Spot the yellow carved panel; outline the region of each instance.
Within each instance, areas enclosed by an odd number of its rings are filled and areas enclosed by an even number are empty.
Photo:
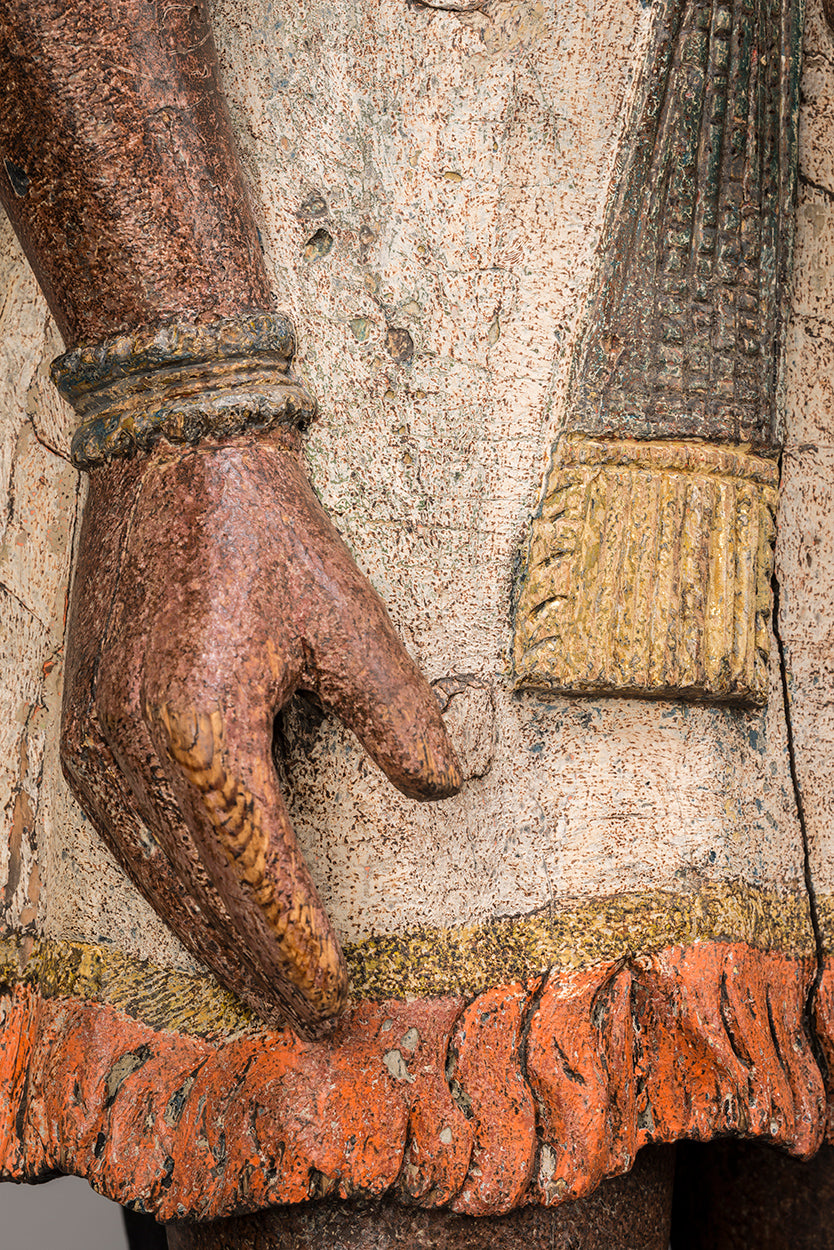
[[[739,449],[689,441],[599,441],[581,437],[565,439],[557,445],[542,504],[532,523],[515,609],[514,664],[516,687],[575,694],[617,694],[762,704],[766,699],[778,468],[774,463]]]

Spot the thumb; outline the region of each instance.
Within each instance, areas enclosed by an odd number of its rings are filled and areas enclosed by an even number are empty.
[[[244,941],[246,954],[282,1002],[293,1020],[306,1030],[337,1014],[346,1003],[347,979],[342,952],[300,852],[272,766],[266,724],[261,734],[249,708],[244,715],[226,714],[220,705],[182,708],[167,703],[145,709],[148,723],[185,817],[204,870],[208,871],[227,907],[234,926],[235,942]]]

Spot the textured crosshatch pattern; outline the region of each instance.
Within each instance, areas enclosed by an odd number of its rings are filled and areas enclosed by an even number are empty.
[[[660,8],[603,227],[601,260],[572,363],[564,429],[574,435],[593,436],[583,457],[575,440],[556,442],[526,554],[516,606],[514,657],[516,686],[567,693],[613,693],[761,703],[766,697],[773,539],[778,470],[759,459],[777,454],[782,439],[783,343],[793,240],[801,7],[740,0],[735,4],[681,3]],[[748,477],[744,486],[717,485],[728,454],[738,460],[729,477]],[[631,451],[632,473],[613,467],[624,458],[623,440],[646,441]],[[596,457],[601,467],[578,469],[576,462]],[[687,453],[681,438],[696,441]],[[615,440],[609,453],[599,443]]]
[[[685,437],[748,445],[771,453],[780,441],[779,376],[793,233],[801,6],[764,0],[738,0],[731,4],[690,0],[659,9],[656,35],[635,110],[633,136],[622,158],[623,172],[610,204],[592,309],[575,362],[567,428],[600,436],[647,438]]]

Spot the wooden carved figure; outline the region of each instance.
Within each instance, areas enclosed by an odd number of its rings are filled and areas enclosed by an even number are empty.
[[[9,505],[0,557],[3,615],[5,867],[0,1127],[1,1175],[30,1182],[67,1170],[164,1223],[176,1250],[332,1245],[667,1247],[674,1141],[728,1136],[771,1143],[803,1159],[820,1151],[828,1122],[822,1057],[832,1051],[830,968],[830,647],[834,578],[825,439],[831,437],[824,348],[834,304],[826,258],[834,222],[823,125],[834,65],[820,13],[811,14],[804,131],[797,127],[803,15],[798,0],[612,0],[575,10],[514,0],[411,6],[265,0],[165,5],[153,0],[6,0],[0,7],[0,194],[9,222],[1,247],[4,428],[0,470]]]

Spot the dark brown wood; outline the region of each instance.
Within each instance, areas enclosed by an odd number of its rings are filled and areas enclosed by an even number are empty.
[[[175,319],[214,319],[272,305],[257,233],[234,148],[226,107],[219,90],[214,44],[202,0],[173,5],[149,0],[6,0],[0,8],[0,195],[68,346],[130,328]]]
[[[460,1216],[443,1210],[425,1210],[386,1203],[349,1204],[326,1200],[208,1224],[168,1225],[168,1250],[440,1250],[668,1250],[675,1147],[650,1147],[640,1153],[630,1174],[604,1182],[593,1196],[555,1208],[530,1207],[496,1218]]]
[[[600,244],[601,260],[587,317],[574,357],[566,429],[597,438],[662,439],[681,438],[750,445],[758,454],[775,456],[781,442],[776,361],[782,355],[794,225],[802,8],[795,0],[772,6],[697,0],[686,5],[677,0],[659,8],[649,55]]]
[[[123,1214],[128,1250],[166,1250],[166,1235],[163,1226],[159,1225],[149,1216],[143,1215],[124,1208]]]
[[[826,1145],[810,1162],[793,1159],[771,1147],[755,1143],[729,1141],[705,1145],[680,1145],[671,1250],[834,1250],[834,1148]]]

